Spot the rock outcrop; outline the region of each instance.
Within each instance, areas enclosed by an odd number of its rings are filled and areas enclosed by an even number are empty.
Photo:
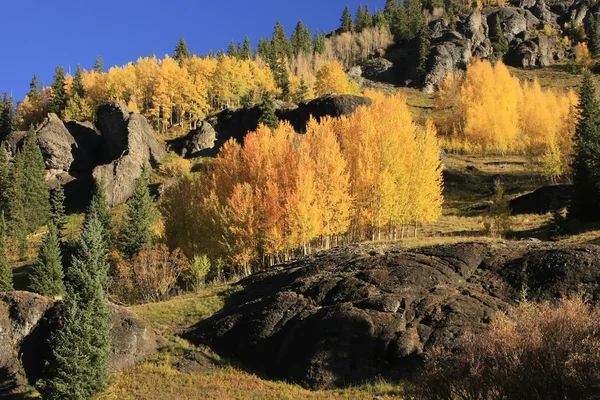
[[[562,185],[555,185],[542,187],[532,192],[518,197],[510,201],[509,205],[512,214],[544,214],[555,211],[558,211],[569,206],[573,192],[573,185],[564,184]]]
[[[183,144],[182,155],[185,157],[197,157],[204,151],[213,149],[217,140],[217,136],[216,132],[210,123],[204,121],[200,127],[189,132],[183,140]]]
[[[53,301],[32,293],[19,291],[0,293],[0,397],[14,395],[24,392],[28,383],[32,384],[40,378],[47,347],[47,340],[54,327],[53,325],[56,317],[56,308]],[[111,348],[109,356],[109,371],[118,372],[130,367],[146,359],[156,351],[161,341],[138,317],[124,308],[111,304]]]
[[[145,118],[139,114],[129,113],[125,105],[121,103],[110,103],[99,107],[97,115],[97,126],[101,133],[108,155],[113,161],[107,164],[96,167],[93,172],[94,178],[102,180],[105,184],[107,192],[107,200],[111,206],[123,203],[133,194],[135,180],[141,175],[142,164],[155,166],[160,163],[167,153],[157,140],[153,131]]]
[[[63,123],[56,114],[50,113],[48,116],[37,129],[37,141],[44,158],[47,169],[54,170],[69,171],[74,160],[73,154],[77,148],[77,144],[72,136]]]
[[[206,344],[222,355],[237,358],[248,367],[261,369],[273,378],[290,380],[312,388],[331,388],[358,383],[380,376],[390,379],[405,379],[418,371],[428,350],[438,345],[451,350],[463,333],[483,331],[497,312],[517,302],[523,288],[527,288],[530,300],[546,300],[582,292],[595,301],[600,298],[600,246],[547,245],[521,242],[508,243],[466,243],[407,250],[393,244],[359,245],[331,250],[262,272],[240,281],[245,290],[233,296],[224,310],[194,327],[186,334],[191,340]]]

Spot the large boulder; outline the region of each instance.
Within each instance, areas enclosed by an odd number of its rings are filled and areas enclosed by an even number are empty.
[[[428,60],[427,69],[428,72],[424,80],[423,91],[427,93],[431,93],[438,89],[439,83],[443,81],[448,75],[460,70],[465,70],[468,63],[472,56],[472,43],[470,39],[466,39],[456,32],[446,31],[446,33],[432,42],[432,46]]]
[[[573,185],[564,184],[543,187],[532,192],[518,197],[508,203],[513,214],[545,214],[551,212],[558,211],[568,206],[571,200],[573,192]]]
[[[550,41],[546,36],[541,35],[532,39],[523,41],[511,48],[504,58],[506,64],[520,68],[527,69],[538,67],[547,67],[551,65],[558,56],[553,50],[554,50],[553,46]]]
[[[123,203],[133,194],[135,180],[141,175],[142,165],[157,166],[167,154],[164,147],[158,142],[152,129],[145,118],[141,115],[128,112],[126,106],[121,103],[110,103],[99,108],[97,115],[97,126],[101,133],[108,155],[113,161],[107,164],[96,167],[93,172],[94,179],[101,179],[105,183],[107,194],[107,200],[111,206]]]
[[[218,314],[196,325],[186,335],[190,340],[208,345],[222,355],[236,358],[249,368],[261,370],[273,378],[293,381],[311,388],[330,388],[360,383],[378,376],[391,380],[408,378],[418,371],[428,351],[436,346],[451,350],[463,334],[484,331],[497,312],[515,304],[525,286],[531,300],[548,299],[584,292],[593,302],[600,298],[600,246],[575,246],[514,242],[510,243],[466,243],[407,250],[396,244],[369,244],[344,247],[313,255],[254,275],[241,281],[244,290],[231,297],[228,306]]]
[[[47,352],[47,341],[51,332],[55,329],[58,308],[53,301],[32,293],[19,291],[0,293],[0,398],[25,392],[28,381],[31,385],[42,376],[44,357]],[[130,311],[110,303],[111,346],[109,357],[109,372],[118,372],[128,368],[146,359],[156,351],[161,341],[147,325]]]
[[[88,174],[97,166],[111,161],[106,152],[103,139],[100,133],[93,123],[89,122],[81,122],[70,120],[64,121],[65,127],[69,132],[77,144],[77,147],[71,167],[71,171],[80,174]]]
[[[48,116],[37,129],[37,140],[41,151],[44,157],[46,168],[53,170],[69,171],[74,160],[73,152],[76,150],[77,145],[74,139],[63,123],[56,114],[50,113]]]
[[[213,149],[217,140],[217,134],[211,124],[205,121],[198,128],[191,131],[188,134],[184,139],[182,154],[184,156],[191,157],[195,157],[205,150]]]
[[[497,18],[500,23],[505,37],[510,41],[514,39],[519,34],[527,30],[528,27],[526,18],[517,9],[513,8],[501,7],[503,8],[493,9],[486,15],[487,23],[490,28],[490,36],[496,35],[495,28]]]

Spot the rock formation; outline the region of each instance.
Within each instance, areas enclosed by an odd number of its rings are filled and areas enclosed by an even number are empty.
[[[41,377],[44,355],[47,351],[47,340],[52,330],[56,312],[53,301],[33,293],[16,291],[14,292],[0,293],[0,397],[23,393],[28,383],[32,384]],[[109,372],[118,372],[130,367],[147,358],[155,352],[162,340],[158,337],[136,316],[124,308],[110,304],[111,314],[111,347],[109,357]]]
[[[248,367],[261,369],[273,378],[290,380],[312,388],[330,388],[359,383],[380,376],[390,379],[408,378],[419,369],[428,350],[437,345],[451,349],[463,333],[483,331],[497,312],[515,304],[525,287],[531,300],[548,300],[582,291],[596,301],[600,296],[600,247],[541,244],[515,242],[511,243],[466,243],[407,250],[393,244],[360,245],[335,249],[267,270],[240,281],[245,290],[230,298],[230,303],[224,310],[194,327],[186,334],[191,340],[209,345],[221,355],[237,358]]]

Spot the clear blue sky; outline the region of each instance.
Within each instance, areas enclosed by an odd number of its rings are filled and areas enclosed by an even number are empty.
[[[281,21],[289,37],[299,19],[313,30],[317,29],[329,32],[339,27],[339,20],[344,7],[348,5],[354,15],[359,4],[368,4],[372,12],[384,6],[386,0],[295,0],[264,0],[260,1],[232,0],[205,1],[199,0],[106,0],[102,1],[30,0],[4,2],[0,24],[3,32],[9,32],[9,39],[2,42],[0,64],[0,92],[12,92],[16,100],[22,100],[33,75],[37,73],[39,80],[50,86],[56,65],[61,65],[74,71],[78,63],[85,69],[90,69],[98,55],[103,56],[105,67],[125,64],[142,56],[171,54],[180,37],[184,37],[190,50],[200,54],[227,47],[232,39],[240,43],[247,34],[254,47],[260,37],[271,37],[276,20]]]

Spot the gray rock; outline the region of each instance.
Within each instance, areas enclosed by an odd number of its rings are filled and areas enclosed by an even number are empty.
[[[69,171],[74,160],[73,153],[77,146],[76,142],[63,123],[56,114],[50,113],[37,130],[37,140],[44,158],[45,162],[47,168],[65,171]]]
[[[555,56],[554,47],[549,39],[545,35],[540,35],[537,37],[529,40],[525,40],[510,49],[504,58],[506,64],[520,68],[527,69],[538,67],[548,67],[553,63]]]
[[[184,140],[184,145],[182,153],[183,157],[194,157],[204,150],[213,149],[217,140],[217,136],[216,132],[210,123],[204,121],[198,129],[190,131]]]
[[[450,73],[454,73],[459,70],[464,70],[472,55],[471,39],[460,39],[456,37],[455,33],[449,32],[446,36],[442,37],[433,44],[428,61],[428,72],[424,80],[423,91],[427,93],[431,93],[437,90],[439,83],[445,79]]]
[[[53,300],[32,293],[15,291],[0,293],[0,397],[25,393],[27,384],[32,384],[41,377],[45,355],[48,350],[46,345],[50,334],[54,329],[58,308]],[[130,367],[146,359],[155,352],[163,340],[155,335],[142,320],[124,308],[110,304],[111,346],[109,357],[109,372],[118,372]]]
[[[125,202],[133,193],[135,180],[140,176],[142,165],[150,165],[154,166],[160,163],[166,154],[164,147],[158,142],[152,129],[145,118],[140,115],[128,112],[126,107],[120,103],[110,103],[99,108],[97,118],[97,125],[102,135],[108,153],[113,161],[107,164],[96,167],[93,172],[94,178],[103,180],[106,186],[108,203],[112,206]]]
[[[519,13],[519,11],[513,8],[500,8],[494,9],[487,15],[487,23],[490,28],[490,36],[496,33],[494,29],[496,22],[496,18],[499,18],[500,24],[503,30],[505,36],[509,42],[515,38],[515,36],[524,31],[527,30],[527,21],[525,17]]]

